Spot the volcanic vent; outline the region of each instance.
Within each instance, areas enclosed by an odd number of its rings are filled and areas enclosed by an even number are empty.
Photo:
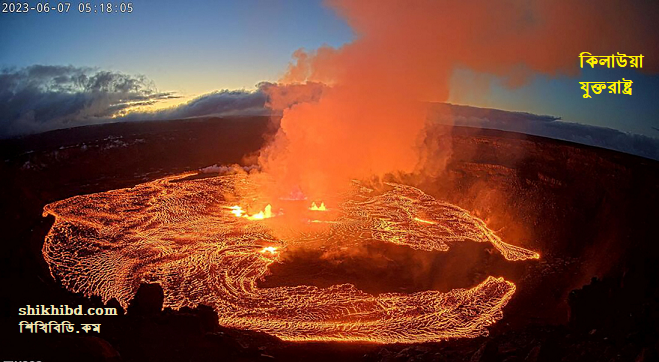
[[[487,333],[486,327],[502,317],[502,310],[515,292],[515,285],[510,281],[490,276],[471,289],[455,289],[448,292],[425,291],[408,294],[399,293],[367,294],[349,283],[323,288],[306,285],[262,288],[256,285],[288,249],[299,245],[336,243],[348,247],[370,240],[393,243],[425,251],[447,251],[452,244],[467,240],[490,243],[509,261],[539,258],[537,253],[505,243],[480,220],[461,208],[437,200],[414,187],[391,183],[382,191],[376,191],[356,183],[349,193],[328,201],[288,200],[267,204],[259,197],[259,187],[252,177],[241,174],[191,180],[185,174],[165,178],[130,188],[74,197],[46,205],[43,213],[55,216],[56,220],[46,239],[42,252],[53,274],[67,289],[89,296],[100,296],[105,302],[114,297],[126,307],[142,281],[160,283],[165,293],[165,306],[175,308],[211,305],[218,312],[220,325],[266,332],[286,340],[370,341],[383,343],[439,341],[450,338],[479,336]],[[260,212],[250,212],[258,206]]]

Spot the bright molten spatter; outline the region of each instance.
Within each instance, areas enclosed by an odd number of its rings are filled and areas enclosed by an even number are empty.
[[[43,214],[55,215],[56,221],[46,238],[43,253],[52,273],[67,289],[89,296],[99,296],[105,301],[115,297],[125,308],[142,282],[161,283],[165,296],[164,305],[175,309],[203,304],[213,306],[218,313],[220,325],[266,332],[286,340],[311,340],[393,342],[424,342],[488,334],[486,328],[502,317],[502,310],[515,291],[515,284],[500,278],[490,277],[471,289],[456,289],[449,292],[427,291],[408,294],[388,293],[373,295],[361,291],[350,284],[335,285],[328,288],[309,286],[258,288],[257,282],[289,247],[302,243],[347,241],[357,243],[372,239],[399,244],[422,250],[446,250],[454,243],[469,240],[492,243],[508,260],[538,259],[538,254],[503,242],[481,221],[460,208],[437,200],[413,187],[391,183],[387,192],[378,193],[360,186],[340,204],[331,204],[323,214],[306,204],[294,217],[300,226],[279,228],[276,221],[286,216],[286,210],[271,206],[256,218],[245,212],[258,197],[254,186],[247,177],[239,175],[190,180],[184,180],[186,174],[149,182],[132,188],[74,197],[47,205]]]

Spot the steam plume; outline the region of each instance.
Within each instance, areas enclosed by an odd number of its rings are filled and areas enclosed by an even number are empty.
[[[264,170],[276,177],[285,193],[286,188],[299,187],[307,193],[323,193],[350,179],[399,171],[409,172],[422,165],[421,152],[428,101],[446,102],[449,94],[449,78],[455,67],[463,67],[504,77],[510,86],[521,85],[534,73],[575,75],[578,71],[578,53],[585,51],[603,55],[618,52],[634,55],[643,54],[647,60],[657,59],[658,48],[647,44],[657,44],[657,28],[651,23],[659,14],[657,2],[636,0],[633,6],[621,1],[519,0],[493,1],[338,1],[328,2],[346,20],[356,33],[356,40],[337,49],[325,46],[313,51],[298,50],[294,54],[294,62],[280,81],[285,84],[311,82],[323,83],[328,86],[317,100],[293,105],[285,109],[280,128],[273,142],[262,151],[260,161]],[[643,70],[657,71],[657,62],[647,61]],[[447,147],[434,147],[445,151],[435,157],[447,157]]]

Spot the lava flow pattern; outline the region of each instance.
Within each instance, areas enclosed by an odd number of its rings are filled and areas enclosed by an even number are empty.
[[[460,208],[437,200],[413,187],[389,183],[389,190],[382,194],[358,185],[348,199],[335,206],[307,208],[308,217],[299,223],[306,226],[287,232],[277,232],[276,222],[284,213],[268,205],[267,212],[251,217],[242,211],[249,201],[257,198],[256,187],[245,174],[186,180],[190,173],[165,178],[130,188],[74,197],[45,205],[44,215],[53,215],[56,221],[45,239],[43,254],[53,276],[69,290],[89,296],[100,296],[105,302],[115,297],[125,308],[142,282],[160,283],[165,293],[164,306],[176,309],[204,304],[215,308],[222,326],[266,332],[285,340],[368,341],[382,343],[413,343],[486,335],[486,327],[503,317],[502,310],[515,292],[515,284],[492,276],[471,289],[455,289],[448,292],[426,291],[408,294],[398,293],[368,294],[347,283],[326,288],[307,286],[259,288],[256,283],[267,274],[269,266],[281,259],[281,254],[297,243],[350,239],[354,244],[369,238],[394,243],[422,250],[447,250],[454,243],[466,240],[491,243],[509,260],[520,260],[540,257],[537,253],[504,243],[481,221]],[[314,217],[320,212],[333,215],[330,219]]]

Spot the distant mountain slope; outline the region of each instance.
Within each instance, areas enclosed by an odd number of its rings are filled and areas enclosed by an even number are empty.
[[[515,112],[444,103],[436,103],[431,106],[429,119],[438,123],[510,131],[562,140],[619,151],[652,159],[659,160],[659,139],[641,135],[623,132],[614,129],[563,121],[558,117],[519,112]]]

